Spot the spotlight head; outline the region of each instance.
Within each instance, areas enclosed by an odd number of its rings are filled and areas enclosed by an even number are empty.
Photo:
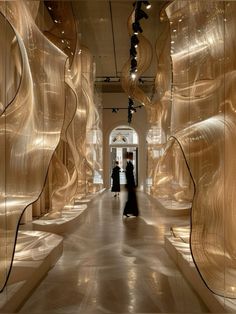
[[[135,49],[134,45],[131,45],[130,52],[130,56],[134,58],[136,57],[137,53],[136,49]]]
[[[132,120],[132,113],[130,109],[128,107],[128,123],[130,124]]]
[[[131,68],[136,68],[137,66],[137,60],[133,58],[131,60]]]
[[[141,20],[143,18],[147,19],[148,17],[148,16],[141,8],[140,10],[136,10],[136,17],[135,17],[137,21]]]
[[[129,106],[130,107],[134,106],[134,102],[133,102],[132,98],[129,97],[128,101],[130,102],[128,104]]]
[[[138,21],[134,21],[136,22],[132,23],[132,28],[134,32],[135,35],[139,34],[138,33],[138,32],[142,33],[143,31],[143,29],[141,27],[139,22]]]
[[[150,9],[151,7],[151,3],[150,5],[149,1],[143,1],[143,4],[147,7],[145,8]]]
[[[137,36],[138,35],[132,35],[131,38],[131,45],[134,45],[135,46],[139,44],[139,40]]]

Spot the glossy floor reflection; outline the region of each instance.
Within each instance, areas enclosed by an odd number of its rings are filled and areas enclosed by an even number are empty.
[[[89,314],[120,313],[204,313],[209,311],[192,290],[166,252],[163,246],[164,242],[164,234],[172,224],[183,224],[183,220],[178,217],[167,216],[142,192],[138,193],[139,206],[141,215],[137,218],[122,218],[122,212],[126,198],[126,193],[122,192],[119,198],[113,198],[110,192],[105,192],[92,201],[88,206],[89,213],[85,224],[72,233],[65,237],[63,255],[56,265],[50,272],[21,309],[20,313],[64,313],[68,314],[77,313]]]

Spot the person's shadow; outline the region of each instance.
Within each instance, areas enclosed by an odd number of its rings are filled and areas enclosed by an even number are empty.
[[[147,224],[143,218],[139,217],[130,217],[123,219],[123,224],[124,228],[123,239],[122,254],[126,256],[135,257],[134,263],[137,264],[143,263],[145,260],[151,256],[156,255],[156,251],[153,251],[153,246],[157,246],[157,241],[159,230],[155,226]]]

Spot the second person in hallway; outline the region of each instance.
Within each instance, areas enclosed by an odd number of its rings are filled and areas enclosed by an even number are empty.
[[[134,167],[132,162],[133,158],[133,154],[132,152],[128,152],[126,157],[127,157],[126,176],[127,183],[126,185],[128,193],[128,199],[125,205],[124,211],[123,214],[124,215],[129,218],[129,214],[134,215],[132,216],[137,216],[139,215],[139,211],[137,201],[136,193],[135,188],[135,184],[134,175],[133,173]]]
[[[111,176],[113,181],[112,182],[112,187],[111,191],[114,192],[114,197],[119,196],[120,188],[120,170],[119,163],[117,160],[115,163],[115,166],[112,171],[112,175]]]

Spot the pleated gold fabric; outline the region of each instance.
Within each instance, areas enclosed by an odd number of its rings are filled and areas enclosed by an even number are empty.
[[[236,294],[235,232],[234,221],[235,214],[236,166],[234,161],[236,132],[235,99],[235,62],[236,3],[225,1],[174,1],[166,10],[171,26],[173,73],[173,94],[171,130],[179,142],[184,152],[195,187],[191,216],[191,234],[190,241],[192,255],[196,266],[205,283],[213,292],[226,297],[235,298]]]
[[[16,72],[17,79],[13,85],[10,80],[8,97],[1,98],[5,109],[0,118],[0,144],[1,150],[0,173],[1,196],[0,203],[1,227],[0,234],[0,289],[2,290],[8,277],[12,262],[17,231],[20,219],[25,208],[37,199],[42,191],[51,158],[59,140],[64,118],[65,99],[64,84],[64,76],[66,55],[44,37],[36,25],[34,19],[39,4],[36,0],[34,3],[22,1],[9,1],[0,3],[1,20],[6,26],[6,35],[11,34],[13,52],[16,57],[9,64],[9,59],[12,54],[6,55],[6,65]],[[5,84],[1,90],[7,88]],[[7,46],[11,49],[11,43]]]

